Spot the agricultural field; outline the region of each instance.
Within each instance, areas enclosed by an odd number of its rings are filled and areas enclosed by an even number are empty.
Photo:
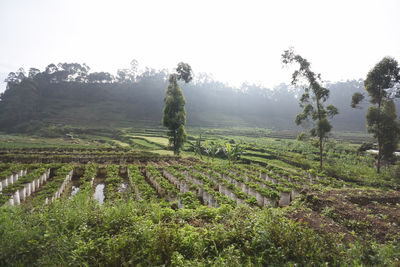
[[[204,151],[194,151],[190,144],[199,139],[199,131],[189,131],[189,141],[180,157],[174,156],[169,149],[165,132],[157,129],[123,129],[113,136],[74,136],[74,139],[13,136],[3,136],[0,140],[0,266],[30,265],[36,266],[51,265],[130,266],[169,265],[173,266],[306,265],[367,265],[398,266],[400,262],[400,202],[398,166],[385,167],[379,176],[373,169],[373,155],[357,152],[357,145],[334,141],[328,144],[325,152],[326,164],[323,171],[318,171],[317,149],[312,145],[312,141],[302,142],[282,137],[265,137],[246,135],[241,132],[219,135],[212,131],[202,134],[201,142],[208,145],[212,142],[222,151],[227,144],[244,147],[241,156],[226,158],[221,152],[211,156]]]
[[[399,29],[400,0],[366,1],[206,1],[96,1],[95,5],[85,0],[77,6],[66,0],[50,1],[0,1],[2,52],[0,67],[0,266],[190,266],[290,266],[377,266],[400,267],[400,100]]]

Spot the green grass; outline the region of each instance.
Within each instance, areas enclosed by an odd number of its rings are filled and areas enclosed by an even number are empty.
[[[157,143],[162,145],[164,146],[168,146],[169,142],[168,138],[158,137],[143,137],[147,140],[151,142]]]
[[[95,142],[83,140],[71,140],[60,138],[42,138],[38,137],[18,136],[7,136],[5,139],[3,135],[0,141],[0,149],[22,149],[45,148],[58,148],[62,147],[69,148],[100,148],[110,146]]]
[[[387,247],[376,245],[372,251],[365,252],[361,244],[355,244],[349,250],[329,237],[319,235],[304,225],[287,219],[277,210],[256,210],[244,207],[232,208],[227,205],[216,208],[199,207],[195,209],[186,209],[174,210],[156,203],[130,200],[107,202],[100,206],[89,200],[88,194],[79,194],[69,201],[58,201],[52,205],[27,213],[19,208],[0,208],[0,222],[2,233],[0,241],[0,266],[27,265],[35,266],[60,265],[114,266],[135,265],[161,265],[188,266],[199,265],[203,266],[282,265],[306,265],[312,262],[317,265],[336,264],[352,265],[358,263],[367,255],[380,255]],[[387,250],[385,262],[394,261],[394,256]],[[383,256],[376,256],[373,263],[380,265],[384,260]],[[200,223],[199,227],[194,222]]]
[[[119,146],[124,147],[129,147],[131,146],[127,143],[122,142],[118,140],[113,140],[113,142]]]
[[[144,139],[140,138],[131,138],[131,139],[134,143],[139,145],[140,146],[141,146],[146,149],[155,150],[160,149],[160,147],[152,143],[150,143]]]
[[[156,153],[160,155],[167,156],[173,156],[173,151],[167,150],[153,150],[152,152]],[[183,154],[182,156],[184,156]]]
[[[168,142],[169,144],[168,138],[160,137],[147,136],[135,135],[127,135],[128,137],[136,139],[141,139],[146,141],[149,143],[153,143],[162,147],[164,147],[168,146]]]

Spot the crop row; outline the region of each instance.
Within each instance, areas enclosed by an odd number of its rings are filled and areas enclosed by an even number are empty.
[[[208,199],[204,199],[201,193],[202,189],[201,184],[189,179],[184,179],[186,178],[183,174],[178,172],[172,167],[163,168],[162,172],[163,176],[179,190],[178,201],[178,207],[183,208],[181,207],[190,208],[195,208],[201,204],[198,198],[202,198],[203,203],[207,203]]]
[[[254,205],[256,204],[261,207],[264,206],[276,206],[276,202],[279,198],[279,193],[266,187],[263,187],[251,181],[245,177],[234,175],[214,166],[214,167],[198,165],[194,167],[199,171],[203,172],[216,182],[225,186],[225,190],[224,188],[218,189],[229,196],[233,199],[247,197],[247,203]]]
[[[212,207],[217,207],[222,204],[237,205],[241,204],[253,206],[282,206],[287,205],[296,198],[300,190],[320,183],[321,177],[314,177],[306,172],[286,170],[272,166],[263,167],[256,165],[244,165],[236,164],[232,165],[210,164],[181,164],[173,161],[172,164],[148,164],[144,167],[135,164],[127,166],[129,186],[135,199],[149,201],[160,201],[164,199],[172,203],[177,203],[178,207],[193,208],[203,204]],[[71,181],[74,166],[70,164],[47,165],[41,164],[35,165],[14,165],[19,167],[24,166],[34,167],[29,173],[11,186],[7,186],[0,195],[0,200],[4,203],[8,201],[19,203],[14,193],[19,190],[20,201],[25,199],[26,195],[22,190],[36,192],[36,199],[42,199],[47,204],[60,197],[67,185]],[[108,165],[106,169],[105,188],[105,199],[121,199],[123,179],[120,175],[120,165]],[[93,180],[97,173],[97,164],[85,164],[85,169],[80,179],[80,191],[93,190]],[[53,174],[50,180],[48,169],[51,165]],[[0,167],[7,170],[11,167],[4,164]],[[31,184],[29,189],[24,186]],[[34,190],[32,183],[35,179]],[[125,169],[121,169],[122,174]],[[42,186],[39,191],[38,186]]]
[[[26,175],[27,171],[24,166],[21,166],[17,165],[4,171],[0,174],[0,184],[0,192],[2,192],[4,188],[15,183],[20,178],[25,175]]]
[[[118,155],[83,155],[79,156],[75,155],[54,155],[50,156],[32,155],[19,155],[15,154],[5,155],[0,155],[0,162],[11,162],[30,163],[28,164],[37,163],[52,163],[56,162],[63,163],[75,163],[86,164],[91,162],[95,162],[101,164],[117,164],[132,163],[136,163],[142,160],[147,161],[153,160],[152,161],[164,160],[177,159],[173,156],[162,156],[150,152],[142,151],[138,151],[138,152],[126,154]]]
[[[223,177],[241,188],[244,193],[249,194],[256,197],[258,205],[269,205],[272,203],[265,203],[269,198],[270,202],[278,199],[278,205],[288,205],[298,194],[301,189],[301,186],[297,184],[293,184],[284,179],[272,178],[271,179],[267,176],[262,174],[257,176],[257,175],[241,170],[235,169],[233,168],[229,171],[225,170],[220,167],[215,168],[221,176],[222,175]]]
[[[179,191],[175,186],[166,179],[165,179],[160,171],[153,165],[147,165],[145,168],[145,173],[147,180],[153,187],[159,195],[160,197],[164,197],[170,202],[178,201],[177,200],[177,198]]]
[[[49,179],[50,175],[50,170],[48,166],[42,165],[23,176],[12,184],[3,189],[0,196],[0,206],[7,202],[11,205],[19,205],[21,201],[23,201],[28,197],[35,192]]]
[[[178,165],[173,167],[187,173],[186,179],[189,180],[201,181],[201,183],[229,198],[239,204],[245,203],[253,205],[266,206],[287,205],[298,196],[299,192],[302,188],[311,185],[303,178],[291,178],[278,176],[268,170],[264,170],[256,174],[252,168],[239,167],[216,165],[209,165],[200,164],[190,167]],[[173,174],[177,177],[180,177],[179,174]]]
[[[156,201],[157,197],[157,193],[154,188],[149,185],[140,171],[138,166],[136,165],[129,165],[128,170],[128,172],[129,184],[134,193],[134,197],[138,200],[152,201]]]
[[[120,190],[119,190],[123,180],[119,175],[119,166],[117,165],[110,165],[106,167],[106,174],[105,185],[106,183],[105,191],[105,195],[107,199],[116,199],[121,197]]]
[[[95,156],[103,156],[101,155],[109,156],[113,156],[130,155],[135,154],[134,152],[124,151],[85,151],[57,152],[50,151],[38,152],[32,151],[28,152],[22,151],[13,151],[1,152],[0,150],[0,155],[5,156],[14,156],[18,155],[31,156],[38,156],[36,155],[45,156],[64,156],[62,155],[69,156],[76,156],[83,157],[88,156],[86,157]]]
[[[322,173],[319,173],[314,170],[305,171],[301,170],[289,170],[285,169],[275,166],[271,165],[267,165],[264,167],[257,165],[248,165],[244,166],[236,165],[235,168],[244,168],[268,179],[271,179],[283,182],[286,181],[297,184],[303,184],[309,187],[313,185],[320,186],[327,186],[327,185],[338,188],[342,188],[346,183],[335,178],[329,177]]]
[[[45,184],[41,191],[39,191],[35,199],[37,201],[43,201],[47,204],[53,201],[61,196],[65,188],[70,181],[71,181],[73,173],[73,166],[69,165],[64,165],[57,169],[56,171],[56,175],[50,181]]]
[[[91,163],[85,165],[85,169],[83,174],[80,178],[80,182],[81,186],[80,187],[80,191],[92,190],[93,182],[95,177],[97,173],[97,168],[98,168],[97,164]]]
[[[180,172],[184,173],[186,180],[191,182],[197,186],[197,193],[202,199],[204,204],[210,206],[214,207],[218,207],[220,204],[224,204],[235,205],[238,203],[245,203],[241,199],[233,200],[231,199],[231,195],[226,192],[227,191],[222,192],[220,185],[213,180],[209,177],[186,166],[182,165],[174,165],[173,168],[180,171]]]
[[[61,153],[59,154],[66,153],[77,153],[75,152],[89,153],[93,152],[95,153],[99,152],[100,153],[109,152],[113,153],[123,151],[128,151],[129,149],[110,147],[98,147],[94,148],[84,147],[77,148],[79,147],[67,147],[63,146],[65,147],[41,147],[33,148],[35,147],[19,148],[0,148],[0,154],[15,153]]]

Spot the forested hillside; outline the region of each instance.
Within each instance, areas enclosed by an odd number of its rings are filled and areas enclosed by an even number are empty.
[[[0,110],[0,129],[19,132],[31,130],[39,125],[46,124],[101,127],[106,126],[130,126],[136,123],[160,125],[168,74],[166,70],[147,69],[138,73],[135,68],[118,70],[116,77],[106,72],[91,72],[87,65],[61,63],[57,65],[51,63],[43,72],[32,67],[27,74],[21,69],[17,72],[9,74],[6,80],[8,82],[6,91],[1,95]],[[186,98],[187,122],[189,126],[210,126],[215,127],[238,126],[264,127],[278,130],[287,129],[299,129],[294,123],[295,116],[300,111],[298,99],[302,89],[282,84],[272,89],[245,83],[239,88],[234,88],[217,81],[205,74],[196,75],[194,83],[180,85]],[[362,81],[353,81],[326,83],[331,92],[329,101],[338,107],[339,115],[333,120],[334,130],[365,131],[365,110],[355,110],[350,108],[351,95],[357,91],[365,92]]]

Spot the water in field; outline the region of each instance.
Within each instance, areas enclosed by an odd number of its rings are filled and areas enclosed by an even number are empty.
[[[374,154],[378,154],[379,151],[378,150],[370,149],[371,150],[367,150],[367,152]],[[400,156],[400,152],[396,151],[393,153],[397,156]]]
[[[71,198],[77,194],[79,192],[80,188],[80,180],[79,182],[80,175],[75,172],[70,183],[70,187],[68,187],[68,188],[65,193],[66,193],[66,196],[69,196]]]
[[[95,188],[94,199],[100,203],[98,204],[102,204],[103,203],[105,198],[104,191],[104,187],[105,187],[104,183],[99,183],[101,184],[97,184]]]
[[[127,184],[128,183],[124,182],[120,185],[119,190],[119,192],[123,193],[124,192],[127,190]]]
[[[70,196],[72,197],[78,193],[80,188],[76,186],[72,185],[71,194]]]
[[[121,167],[119,172],[119,176],[123,179],[123,182],[119,185],[118,192],[123,193],[127,192],[128,188],[128,183],[127,168],[123,168]]]
[[[104,190],[105,186],[104,181],[105,180],[102,176],[100,177],[96,177],[93,182],[93,186],[95,187],[94,198],[97,202],[98,201],[100,205],[101,204],[104,202],[105,197]]]

